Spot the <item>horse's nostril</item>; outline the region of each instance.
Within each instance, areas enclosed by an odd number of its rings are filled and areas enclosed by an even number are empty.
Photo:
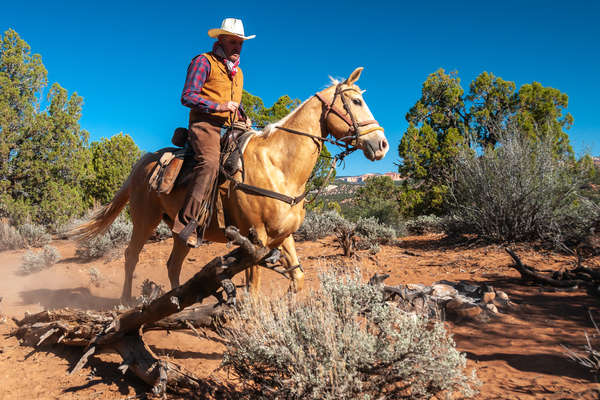
[[[387,140],[384,139],[382,142],[381,147],[382,150],[385,150],[387,148],[388,144]]]

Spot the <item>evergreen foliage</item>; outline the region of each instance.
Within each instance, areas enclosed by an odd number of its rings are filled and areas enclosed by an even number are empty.
[[[127,178],[133,167],[140,157],[142,153],[131,137],[126,134],[120,133],[108,139],[103,138],[98,142],[91,143],[91,150],[92,164],[95,175],[93,179],[88,182],[88,186],[89,194],[103,204],[110,202],[116,192]]]
[[[107,203],[126,178],[141,153],[129,135],[121,134],[89,144],[89,133],[78,126],[84,100],[76,93],[70,94],[57,83],[52,84],[46,96],[43,91],[47,86],[47,72],[39,54],[32,55],[28,44],[13,30],[8,29],[0,39],[0,217],[8,218],[17,226],[26,223],[33,223],[55,228],[81,215],[95,202]]]
[[[548,139],[552,143],[554,152],[558,156],[574,157],[566,131],[572,126],[573,118],[566,110],[568,103],[568,96],[556,89],[542,86],[539,82],[524,85],[517,91],[514,82],[506,81],[487,72],[481,74],[469,85],[469,92],[465,93],[456,72],[448,73],[441,69],[429,76],[423,85],[421,97],[405,116],[409,126],[402,139],[398,149],[401,161],[398,171],[409,178],[404,183],[399,198],[406,215],[439,214],[443,211],[453,162],[463,149],[481,151],[487,147],[496,145],[500,133],[510,125],[516,125],[520,133],[534,140]]]
[[[352,203],[352,208],[347,210],[348,217],[353,220],[360,218],[375,218],[379,223],[391,226],[398,226],[400,219],[400,212],[398,198],[400,193],[399,188],[389,176],[374,176],[366,179],[365,184],[358,189]]]
[[[70,97],[66,90],[56,83],[51,86],[44,103],[42,93],[47,84],[47,72],[42,63],[40,54],[31,55],[29,46],[14,30],[8,30],[1,39],[0,60],[0,216],[11,218],[16,223],[30,221],[46,225],[64,222],[74,215],[81,214],[91,203],[83,188],[84,184],[93,174],[88,146],[88,133],[79,127],[83,99],[74,92]]]

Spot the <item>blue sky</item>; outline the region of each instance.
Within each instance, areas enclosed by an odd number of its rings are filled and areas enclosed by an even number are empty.
[[[268,107],[283,94],[303,100],[328,84],[328,76],[346,77],[358,66],[366,67],[358,85],[367,90],[365,98],[377,120],[384,126],[391,148],[384,161],[370,162],[357,152],[348,158],[340,175],[395,171],[398,159],[397,146],[407,126],[404,116],[419,97],[422,83],[436,69],[457,70],[465,89],[480,72],[487,71],[520,85],[534,81],[556,88],[569,95],[569,109],[575,121],[569,135],[576,152],[600,155],[600,79],[600,1],[461,1],[393,2],[367,1],[242,2],[124,1],[30,1],[24,2],[5,2],[0,8],[0,30],[12,28],[42,56],[50,82],[58,82],[70,92],[76,91],[85,101],[81,123],[94,140],[123,132],[130,134],[142,149],[151,151],[168,145],[174,127],[186,126],[188,110],[179,103],[188,62],[196,55],[210,49],[213,41],[206,35],[207,29],[219,27],[223,17],[243,18],[247,34],[256,34],[257,38],[246,42],[242,54],[246,90],[261,97]]]

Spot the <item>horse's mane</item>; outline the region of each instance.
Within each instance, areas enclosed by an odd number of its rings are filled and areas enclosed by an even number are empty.
[[[305,103],[313,97],[311,95],[290,113],[281,119],[275,122],[268,124],[262,131],[257,134],[266,138],[270,136],[270,135],[277,127],[282,125],[286,123],[298,110],[300,110]],[[334,86],[340,83],[340,81],[330,76],[330,84],[324,88],[326,89],[332,86]]]

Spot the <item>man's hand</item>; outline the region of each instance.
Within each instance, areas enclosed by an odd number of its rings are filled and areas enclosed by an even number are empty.
[[[234,112],[238,109],[239,105],[240,104],[232,101],[228,101],[228,102],[221,104],[218,105],[217,110],[218,111],[227,111]]]

